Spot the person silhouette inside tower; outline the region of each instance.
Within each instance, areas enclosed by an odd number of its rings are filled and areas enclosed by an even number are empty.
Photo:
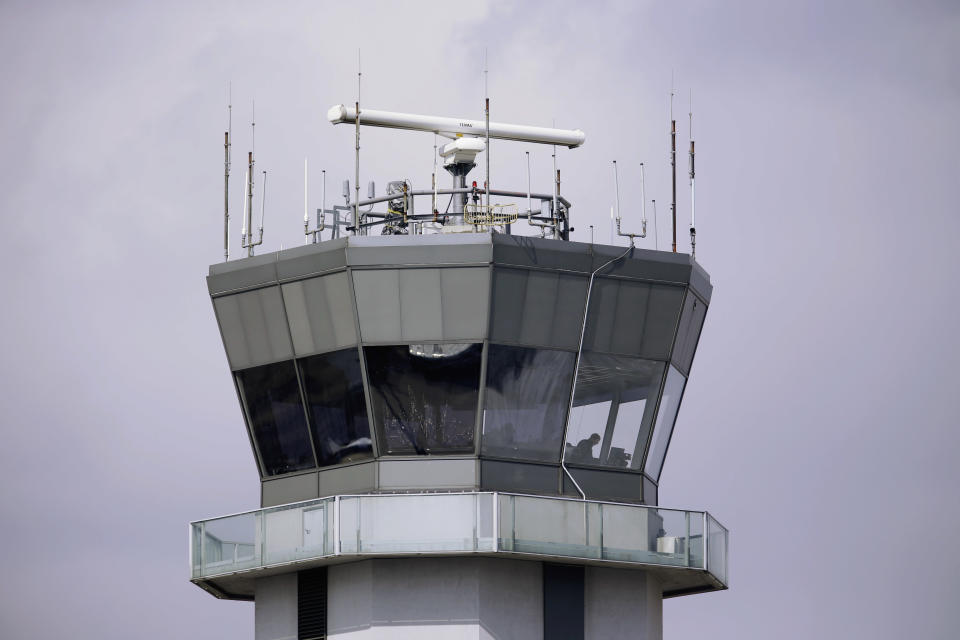
[[[588,462],[597,460],[593,455],[593,448],[601,442],[601,437],[598,433],[594,433],[588,437],[579,441],[574,449],[572,457],[573,461]]]

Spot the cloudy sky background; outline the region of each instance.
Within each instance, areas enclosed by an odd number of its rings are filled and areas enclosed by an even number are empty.
[[[488,49],[493,120],[584,129],[587,145],[558,153],[565,194],[574,204],[575,239],[608,238],[613,158],[619,161],[623,194],[634,190],[644,161],[648,196],[659,201],[659,247],[669,244],[669,89],[674,73],[679,139],[681,250],[687,250],[686,133],[689,90],[693,90],[698,158],[698,258],[713,277],[714,298],[663,475],[660,504],[711,511],[732,530],[730,591],[669,600],[665,605],[665,638],[953,638],[960,623],[959,395],[957,150],[960,145],[960,8],[950,2],[508,3],[137,3],[7,2],[0,5],[0,209],[2,217],[0,355],[0,533],[0,634],[8,638],[253,637],[253,605],[215,600],[187,581],[187,521],[258,507],[258,479],[204,283],[207,265],[222,259],[222,147],[228,84],[232,80],[234,112],[233,253],[239,255],[239,216],[251,101],[256,100],[258,168],[268,170],[266,251],[302,243],[302,161],[310,156],[312,209],[319,205],[320,168],[328,169],[328,204],[353,172],[352,129],[326,123],[327,107],[356,99],[356,48],[362,48],[364,105],[382,109],[482,118],[484,49]],[[417,188],[430,185],[432,135],[366,129],[363,133],[362,183],[410,177]],[[550,188],[550,151],[516,143],[494,142],[490,181],[499,187],[525,189],[524,151],[531,150],[535,188]],[[624,196],[625,223],[635,228],[639,203]]]

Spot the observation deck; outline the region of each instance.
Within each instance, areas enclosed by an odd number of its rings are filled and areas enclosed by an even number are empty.
[[[642,569],[658,577],[665,598],[727,588],[728,531],[708,513],[604,502],[491,492],[343,495],[254,511],[191,523],[191,581],[221,599],[254,599],[254,580],[290,571],[378,557],[483,556],[638,569]]]
[[[498,491],[656,504],[659,479],[712,290],[708,276],[689,255],[489,233],[352,236],[211,266],[208,285],[262,482],[262,508],[341,494],[410,491]]]

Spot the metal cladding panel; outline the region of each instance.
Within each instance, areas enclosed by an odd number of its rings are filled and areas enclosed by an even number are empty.
[[[481,340],[485,338],[489,295],[489,271],[487,267],[465,268],[450,267],[446,268],[374,269],[357,270],[353,272],[362,341],[369,343],[452,340]]]
[[[591,269],[590,245],[573,242],[563,242],[538,238],[499,234],[494,234],[493,239],[493,261],[497,264],[551,268],[589,273]]]
[[[481,263],[489,263],[492,255],[491,238],[490,234],[441,234],[435,235],[394,236],[350,236],[347,257],[350,265],[358,266],[377,265],[427,265]]]
[[[367,463],[324,469],[319,472],[319,497],[324,497],[337,494],[348,494],[376,490],[376,464],[373,460]]]
[[[698,293],[705,302],[709,305],[712,295],[712,286],[709,275],[699,264],[694,261],[690,281],[691,288]]]
[[[401,331],[401,339],[406,340],[427,340],[441,338],[443,330],[440,277],[440,269],[406,269],[399,272]]]
[[[546,494],[556,494],[559,484],[560,467],[555,466],[530,464],[490,460],[481,460],[481,488],[485,490],[528,492]]]
[[[576,350],[579,344],[580,327],[587,288],[587,278],[556,272],[506,268],[497,268],[494,272],[493,295],[493,308],[491,314],[491,339],[495,341]]]
[[[692,292],[688,290],[681,316],[672,358],[672,362],[685,374],[689,374],[690,369],[697,345],[707,309],[707,305]]]
[[[379,489],[419,489],[442,488],[477,488],[477,459],[457,459],[453,460],[431,459],[429,460],[380,460],[379,465]]]
[[[211,265],[207,282],[210,295],[251,288],[275,283],[277,279],[276,265],[277,253],[272,253],[259,256]]]
[[[490,271],[487,266],[477,268],[448,268],[440,270],[442,301],[442,326],[444,340],[456,340],[465,339],[478,340],[487,338],[487,323],[490,293]]]
[[[635,355],[650,359],[666,360],[669,356],[683,300],[684,289],[677,286],[653,284],[607,278],[596,278],[590,302],[590,311],[584,343],[584,350]]]
[[[401,341],[400,284],[400,270],[390,269],[375,269],[353,271],[354,286],[362,340],[368,342],[397,342]]]
[[[237,294],[215,298],[213,303],[231,367],[235,370],[278,361],[290,358],[293,354],[289,331],[285,316],[279,287],[273,286]]]
[[[693,262],[688,254],[634,248],[624,259],[618,260],[603,270],[602,274],[641,279],[685,284],[689,282]],[[593,254],[591,270],[595,270],[623,253],[626,248],[603,245],[597,245]]]
[[[282,284],[283,296],[295,351],[298,357],[333,350],[356,344],[357,335],[354,317],[353,301],[346,272],[338,272],[333,274]]]
[[[658,505],[658,486],[652,481],[645,476],[643,478],[643,500],[646,505]]]
[[[318,481],[316,472],[263,480],[261,484],[261,504],[262,508],[318,498]]]
[[[341,238],[320,243],[301,246],[282,251],[277,254],[277,275],[280,280],[286,280],[310,276],[344,267],[346,266],[346,256],[347,238]]]
[[[643,501],[643,484],[644,476],[640,473],[635,473],[568,467],[570,472],[586,495],[589,500],[602,500],[639,502]],[[564,492],[576,491],[569,479],[564,474]]]

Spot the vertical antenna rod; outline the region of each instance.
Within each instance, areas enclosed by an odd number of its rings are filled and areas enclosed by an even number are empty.
[[[647,220],[645,206],[645,187],[644,164],[642,161],[640,164],[641,194],[642,222],[642,233],[644,237],[646,236],[647,226]]]
[[[671,86],[670,101],[671,133],[671,159],[672,181],[672,202],[671,206],[672,220],[672,251],[677,252],[676,227],[676,131],[676,122],[673,116],[673,100],[674,92]]]
[[[304,163],[304,222],[305,244],[310,244],[309,235],[309,224],[308,201],[308,160],[305,156]]]
[[[616,217],[619,220],[621,216],[620,213],[620,204],[619,187],[619,183],[617,161],[613,159],[613,166],[615,177],[615,195]]]
[[[526,155],[527,174],[528,182],[527,197],[528,213],[532,211],[531,179],[530,160],[530,154],[527,150]]]
[[[358,236],[360,223],[359,212],[359,201],[360,183],[359,178],[360,166],[360,112],[361,70],[360,50],[358,48],[358,87],[357,100],[355,105],[356,119],[356,125],[355,134],[356,138],[355,151],[355,192],[354,207],[352,225],[353,229],[352,233]]]
[[[433,190],[432,203],[432,211],[434,218],[434,222],[436,222],[438,212],[437,207],[437,191],[438,187],[437,182],[437,166],[438,162],[437,143],[437,134],[434,132],[433,159],[433,163],[432,186]]]
[[[552,147],[553,166],[555,177],[555,181],[553,199],[552,215],[553,231],[553,237],[556,238],[558,230],[558,219],[559,213],[558,209],[559,189],[559,171],[557,168],[557,161],[556,146],[555,143]],[[554,118],[553,123],[554,129],[556,125]]]
[[[232,84],[231,82],[228,98],[228,128],[225,134],[225,172],[224,177],[225,181],[224,186],[224,261],[229,261],[229,185],[230,163],[231,140],[232,124]]]
[[[256,244],[261,244],[263,239],[263,224],[264,220],[265,198],[265,188],[267,176],[267,171],[262,171],[263,177],[262,187],[261,202],[261,214],[259,228],[259,236],[258,240]]]
[[[692,134],[692,89],[690,95],[689,130],[689,174],[691,193],[691,217],[690,228],[691,256],[695,258],[696,237],[695,222],[695,143]]]
[[[484,73],[485,95],[485,113],[486,133],[485,162],[486,166],[485,195],[485,203],[488,216],[490,209],[490,103],[488,89],[488,75],[487,52],[485,48],[485,66]]]
[[[322,170],[322,184],[321,205],[320,214],[317,220],[317,235],[313,236],[315,244],[318,240],[319,231],[322,231],[325,225],[325,197],[326,189],[325,170]]]
[[[657,223],[656,200],[652,198],[654,228],[655,250],[658,250],[658,227]]]
[[[247,194],[245,210],[246,212],[242,236],[245,246],[248,251],[248,257],[252,257],[254,253],[252,241],[253,234],[252,223],[253,192],[254,186],[253,170],[254,166],[253,152],[251,150],[248,154],[247,185]]]

